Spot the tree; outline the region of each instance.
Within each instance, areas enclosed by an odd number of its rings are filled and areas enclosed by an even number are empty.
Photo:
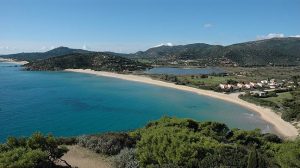
[[[256,168],[258,167],[258,163],[257,152],[254,146],[253,148],[250,152],[248,158],[248,163],[247,168]]]

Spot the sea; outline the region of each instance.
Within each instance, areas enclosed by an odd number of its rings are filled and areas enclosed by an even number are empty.
[[[174,89],[129,81],[106,77],[101,77],[92,75],[62,71],[58,72],[24,71],[21,66],[11,63],[0,62],[0,142],[4,142],[7,137],[12,136],[20,137],[24,136],[28,136],[37,131],[46,134],[50,133],[56,136],[73,136],[118,131],[130,131],[145,126],[148,122],[159,119],[164,116],[183,118],[190,118],[199,121],[215,121],[225,123],[231,128],[238,128],[250,130],[259,128],[264,132],[274,132],[273,126],[261,119],[258,114],[240,106],[220,100]]]

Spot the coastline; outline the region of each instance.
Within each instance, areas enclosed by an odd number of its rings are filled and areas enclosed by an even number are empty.
[[[225,94],[207,90],[200,89],[182,85],[176,85],[176,84],[152,79],[148,77],[128,74],[120,74],[111,72],[97,71],[92,70],[88,69],[67,69],[64,71],[90,74],[100,76],[109,77],[138,82],[154,85],[171,88],[186,91],[195,93],[201,95],[207,96],[218,99],[233,103],[244,107],[249,109],[259,114],[263,120],[273,125],[275,130],[281,135],[286,138],[294,138],[298,136],[298,131],[292,124],[281,119],[282,118],[269,108],[267,108],[255,105],[240,99],[238,97],[239,94],[231,94],[227,95]]]
[[[23,65],[28,63],[30,62],[24,61],[18,61],[13,59],[9,59],[3,58],[0,57],[0,62],[15,63],[13,64]]]

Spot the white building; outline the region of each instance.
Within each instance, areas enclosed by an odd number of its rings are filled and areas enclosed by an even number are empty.
[[[246,89],[251,89],[251,85],[250,84],[246,84],[244,85]]]
[[[263,87],[264,85],[264,84],[260,82],[256,84],[258,85],[256,86]]]
[[[253,95],[258,95],[260,97],[266,96],[266,92],[260,91],[251,91],[250,94]]]
[[[222,89],[226,89],[227,87],[227,85],[225,84],[219,84],[219,87]]]
[[[243,88],[244,86],[245,85],[241,83],[237,83],[237,87],[239,88]]]
[[[264,84],[268,84],[268,80],[262,80],[261,83]]]

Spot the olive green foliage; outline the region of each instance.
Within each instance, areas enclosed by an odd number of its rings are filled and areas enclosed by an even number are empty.
[[[300,167],[300,139],[299,139],[295,141],[288,141],[286,142],[281,145],[280,146],[278,151],[276,157],[275,157],[279,165],[284,168],[296,167]]]
[[[287,66],[294,65],[300,65],[300,60],[299,62],[300,54],[300,42],[299,38],[272,38],[274,39],[269,39],[257,41],[253,41],[225,46],[215,45],[211,45],[200,43],[184,45],[172,46],[163,46],[151,48],[143,52],[138,52],[134,54],[128,55],[134,58],[141,58],[151,60],[156,60],[155,63],[165,62],[167,60],[171,61],[175,60],[179,62],[178,60],[194,60],[200,63],[196,65],[221,65],[224,60],[227,62],[236,63],[241,66],[254,66],[277,65]]]
[[[282,118],[285,120],[290,121],[295,120],[300,121],[300,89],[298,89],[296,90],[291,92],[292,98],[290,99],[286,99],[283,104],[286,109],[284,113],[282,114]]]
[[[88,53],[84,54],[80,53],[73,53],[75,54],[70,54],[57,57],[48,58],[48,59],[34,61],[24,65],[26,70],[51,70],[78,69],[90,69],[98,71],[109,71],[118,72],[129,71],[144,70],[151,67],[147,65],[136,61],[125,58],[113,55],[106,53]]]
[[[200,123],[187,119],[179,119],[165,117],[159,120],[149,123],[146,127],[131,133],[130,135],[137,139],[137,158],[141,167],[245,167],[253,165],[257,167],[267,167],[276,165],[274,158],[275,150],[272,148],[279,143],[281,143],[281,139],[275,135],[269,134],[261,134],[260,130],[246,131],[237,129],[231,130],[224,124],[213,122],[204,122]]]
[[[67,152],[67,149],[63,147],[60,147],[58,142],[53,136],[49,135],[45,136],[40,133],[34,133],[31,137],[25,138],[19,138],[19,139],[12,137],[8,138],[6,143],[0,145],[0,168],[28,168],[51,167],[55,167],[54,162],[59,161],[63,154]]]
[[[107,155],[115,155],[119,153],[123,148],[130,148],[134,147],[135,143],[136,143],[134,139],[130,137],[127,133],[105,133],[107,134],[96,135],[84,136],[78,137],[78,144],[83,147],[87,148],[96,152],[97,153],[99,153]]]
[[[123,148],[125,149],[121,150],[119,154],[114,157],[113,158],[114,164],[115,162],[115,167],[120,168],[138,168],[139,166],[139,164],[137,160],[136,159],[136,149],[132,148]]]

